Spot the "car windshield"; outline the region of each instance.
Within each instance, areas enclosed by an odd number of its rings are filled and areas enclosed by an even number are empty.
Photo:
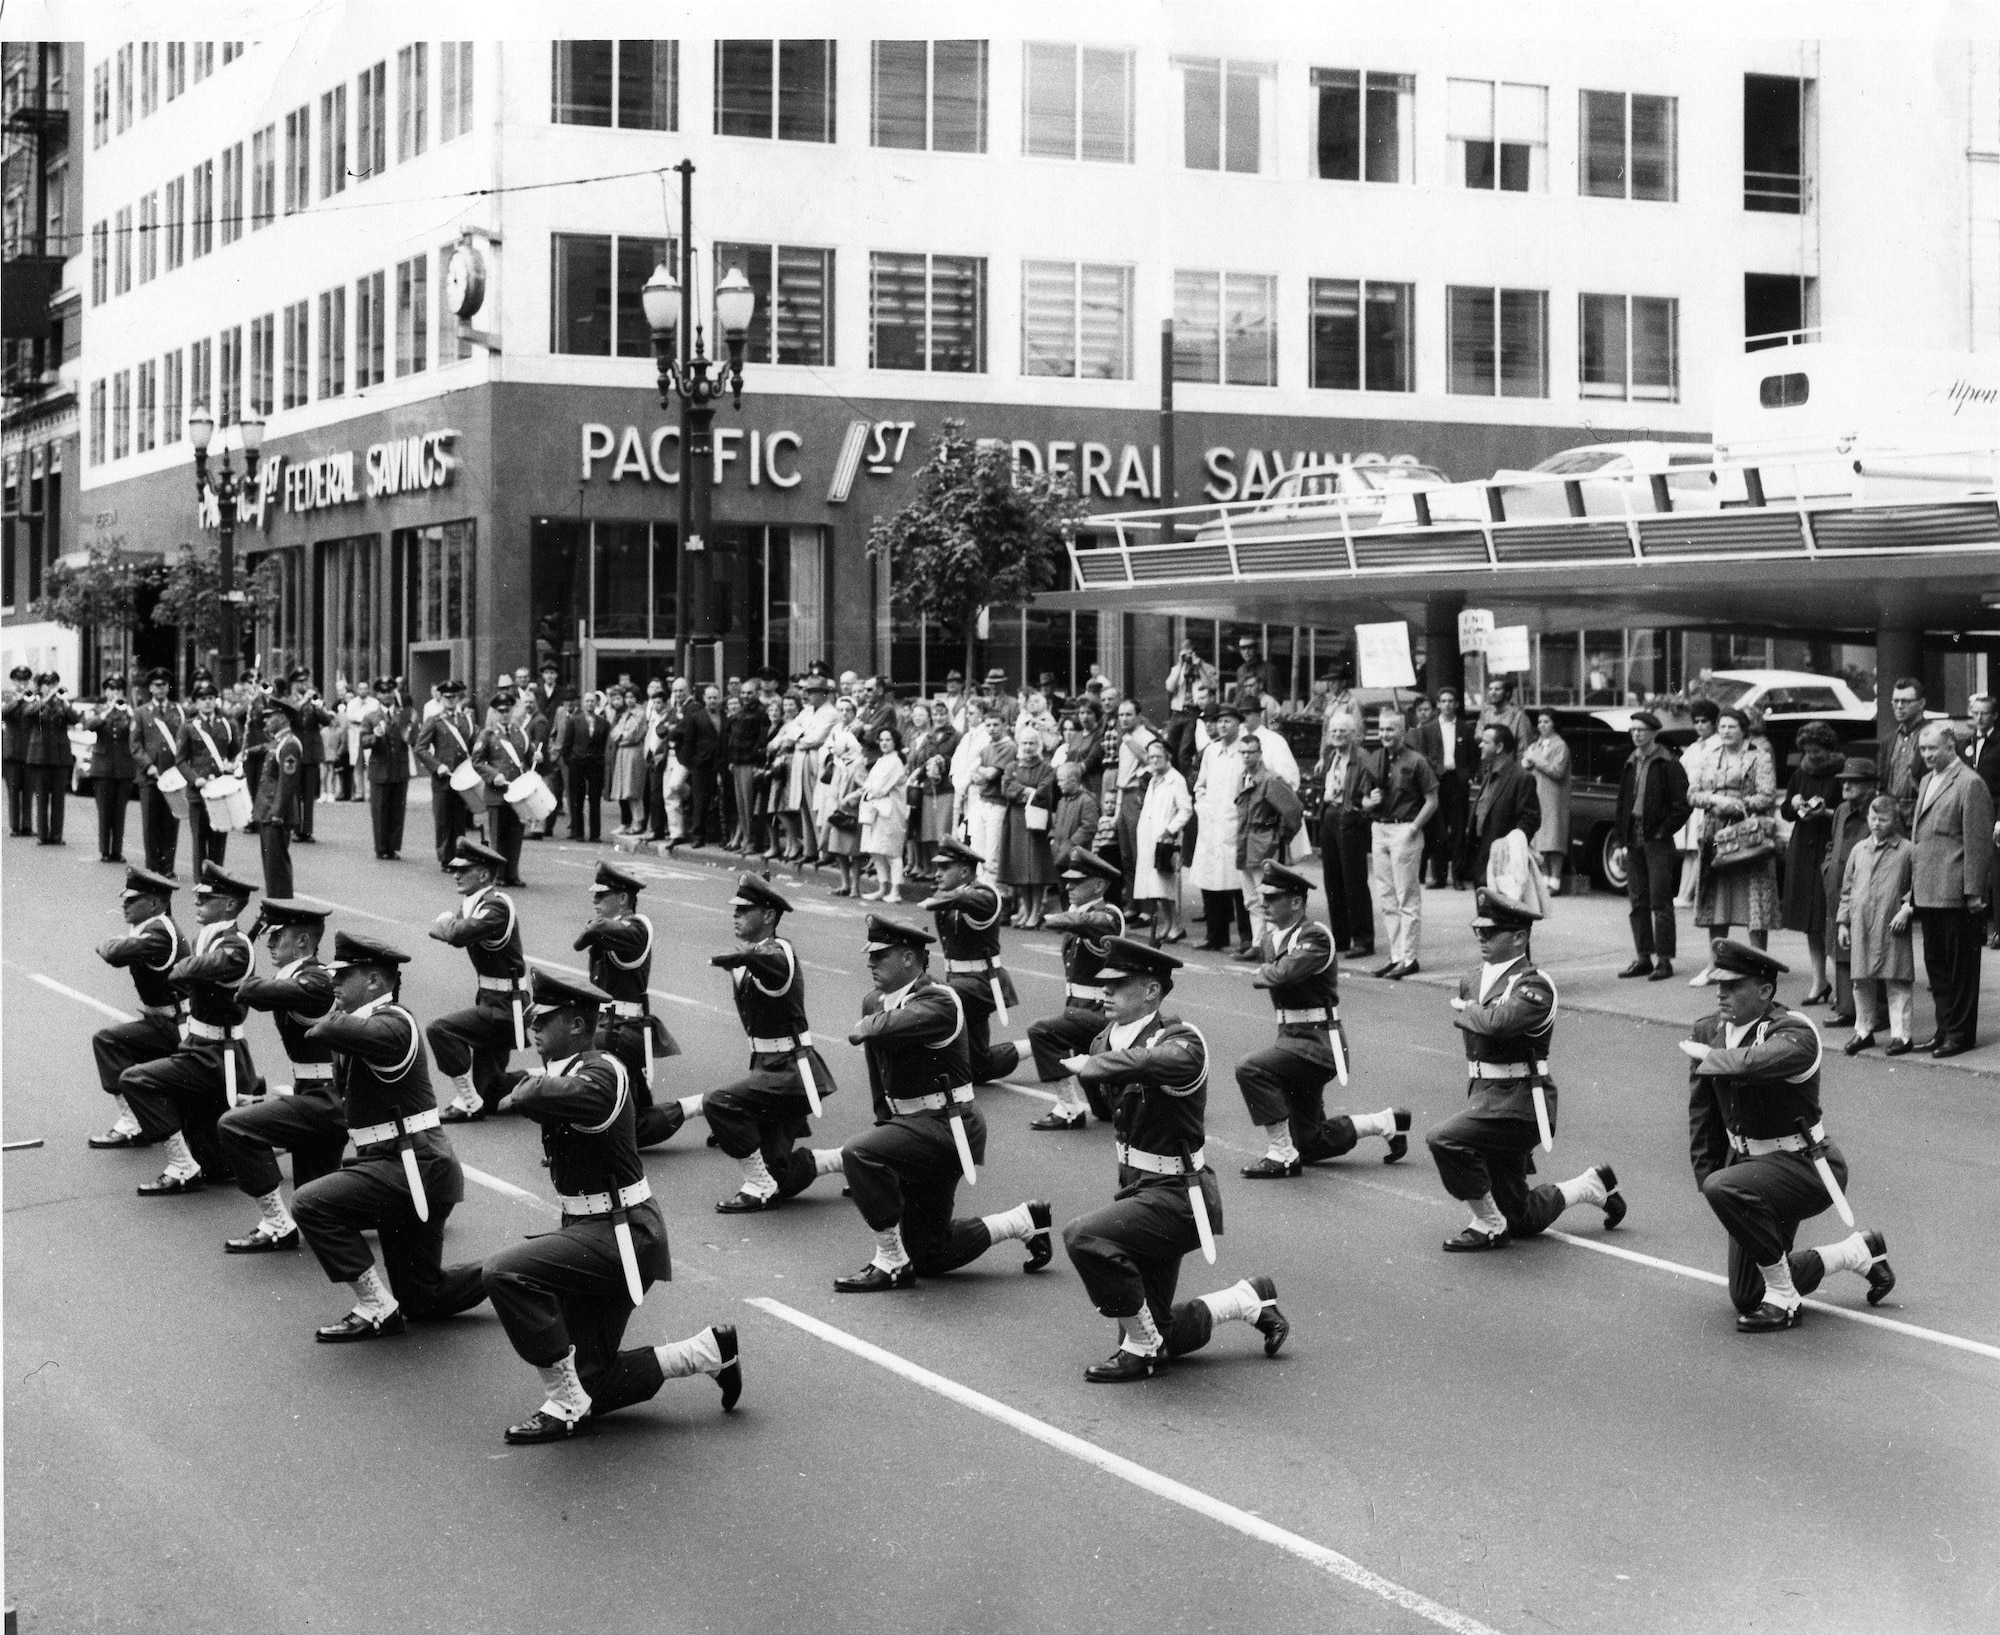
[[[1601,470],[1622,460],[1624,456],[1611,452],[1584,450],[1564,452],[1548,458],[1531,468],[1534,473],[1566,476],[1574,476]]]
[[[1720,707],[1725,708],[1733,706],[1753,691],[1754,684],[1742,680],[1711,676],[1705,684],[1705,696]]]

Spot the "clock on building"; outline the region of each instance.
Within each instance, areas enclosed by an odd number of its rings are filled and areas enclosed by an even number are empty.
[[[445,299],[450,310],[460,319],[471,319],[482,307],[486,288],[486,268],[480,252],[470,243],[462,242],[451,252],[445,272]]]

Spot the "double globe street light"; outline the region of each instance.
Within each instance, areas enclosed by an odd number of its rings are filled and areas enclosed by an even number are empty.
[[[188,416],[187,427],[194,455],[198,501],[211,493],[216,501],[219,524],[218,588],[221,605],[221,630],[217,688],[226,688],[236,681],[240,662],[239,608],[244,598],[236,588],[234,541],[239,496],[243,486],[256,483],[265,421],[254,413],[238,422],[245,465],[240,479],[231,465],[227,448],[222,451],[220,467],[211,470],[207,455],[217,423],[207,406],[196,406]]]

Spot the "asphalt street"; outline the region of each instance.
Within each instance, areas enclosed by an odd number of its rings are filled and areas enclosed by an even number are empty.
[[[1227,1211],[1217,1267],[1187,1261],[1183,1295],[1268,1272],[1294,1333],[1275,1362],[1240,1323],[1157,1382],[1111,1388],[1081,1378],[1115,1341],[1065,1260],[1030,1278],[1013,1243],[908,1295],[837,1297],[830,1280],[867,1259],[871,1239],[831,1181],[764,1217],[716,1216],[737,1174],[694,1125],[646,1159],[671,1235],[676,1274],[633,1317],[629,1343],[666,1340],[727,1320],[742,1333],[746,1397],[728,1418],[707,1379],[682,1380],[570,1445],[509,1450],[499,1432],[540,1398],[489,1309],[371,1346],[317,1347],[309,1332],[349,1304],[309,1257],[224,1258],[220,1240],[253,1224],[256,1207],[231,1186],[182,1199],[139,1199],[158,1153],[91,1153],[83,1140],[110,1122],[87,1042],[132,990],[90,950],[116,927],[120,874],[76,843],[57,853],[10,841],[1,857],[5,1137],[48,1143],[4,1158],[6,1569],[23,1630],[525,1631],[552,1628],[917,1632],[1298,1630],[1969,1631],[2000,1628],[2000,1300],[1988,1250],[2000,1172],[2000,1099],[1992,1076],[1828,1056],[1823,1098],[1862,1222],[1886,1230],[1900,1286],[1872,1313],[1856,1276],[1832,1280],[1815,1308],[1797,1332],[1742,1338],[1718,1283],[1725,1244],[1687,1169],[1684,1063],[1670,1022],[1569,1013],[1554,1049],[1562,1117],[1550,1175],[1613,1161],[1632,1209],[1617,1232],[1580,1208],[1548,1239],[1475,1258],[1438,1252],[1460,1221],[1420,1141],[1463,1097],[1462,1054],[1438,985],[1343,981],[1355,1074],[1334,1105],[1412,1107],[1418,1136],[1402,1166],[1383,1167],[1377,1141],[1292,1183],[1250,1184],[1234,1171],[1260,1148],[1230,1068],[1271,1036],[1268,1004],[1243,969],[1197,954],[1169,1006],[1204,1030],[1215,1068],[1208,1121]],[[363,807],[320,808],[320,844],[297,850],[298,889],[413,952],[404,999],[421,1020],[468,1002],[470,967],[422,931],[453,896],[416,832],[404,863],[370,860]],[[741,1072],[746,1048],[710,954],[729,946],[728,874],[699,862],[640,860],[660,941],[655,1000],[682,1046],[664,1089],[689,1094]],[[1110,1195],[1110,1132],[1042,1136],[1025,1061],[1016,1087],[983,1087],[991,1161],[959,1203],[970,1214],[1045,1197],[1062,1223]],[[835,1145],[868,1120],[862,1057],[843,1040],[866,988],[858,907],[806,884],[787,928],[806,964],[814,1029],[839,1081],[816,1144]],[[533,1128],[506,1116],[453,1133],[471,1185],[448,1230],[448,1257],[479,1257],[554,1221]],[[569,966],[600,847],[530,845],[519,903],[530,956]],[[1007,934],[1026,1019],[1061,1003],[1054,934]],[[1474,949],[1433,940],[1427,974],[1475,963]],[[253,1022],[259,1068],[283,1077],[275,1031]],[[1801,1241],[1843,1235],[1830,1212]]]

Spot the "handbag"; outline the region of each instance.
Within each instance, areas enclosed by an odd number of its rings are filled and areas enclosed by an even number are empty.
[[[1180,862],[1178,840],[1173,838],[1163,838],[1155,842],[1153,865],[1155,873],[1169,875],[1177,873]]]
[[[1722,870],[1745,866],[1776,855],[1775,822],[1767,817],[1751,815],[1716,827],[1709,836],[1710,862],[1715,869]]]
[[[1030,802],[1024,809],[1024,820],[1027,831],[1031,833],[1045,833],[1050,829],[1051,814],[1048,808]]]

